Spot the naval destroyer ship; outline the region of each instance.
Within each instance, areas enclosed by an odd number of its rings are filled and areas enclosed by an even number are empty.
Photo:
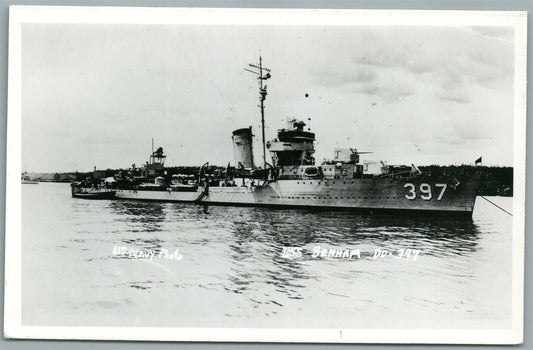
[[[223,205],[321,208],[366,211],[371,213],[386,212],[400,212],[434,214],[448,214],[471,217],[473,211],[480,178],[475,168],[467,169],[460,174],[449,175],[445,173],[435,174],[420,171],[416,166],[391,166],[382,161],[374,162],[361,160],[357,149],[334,149],[333,159],[317,165],[314,158],[315,146],[315,135],[304,122],[295,118],[288,119],[286,127],[279,130],[275,139],[265,143],[265,125],[264,104],[267,94],[266,80],[271,78],[270,69],[264,67],[260,56],[259,64],[250,64],[246,70],[258,76],[262,134],[262,165],[256,166],[254,160],[252,127],[236,129],[232,134],[235,165],[217,173],[210,173],[208,164],[204,164],[197,174],[168,174],[164,166],[165,156],[162,147],[153,152],[148,163],[125,176],[121,174],[117,177],[116,199],[168,201]],[[267,163],[266,150],[270,152],[272,163]]]

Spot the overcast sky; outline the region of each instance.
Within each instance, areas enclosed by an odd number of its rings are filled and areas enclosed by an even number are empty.
[[[140,25],[24,24],[22,32],[22,170],[42,172],[69,171],[127,167],[144,163],[151,152],[151,138],[168,153],[167,166],[234,163],[230,133],[235,129],[252,125],[255,135],[256,159],[260,159],[261,137],[257,81],[252,74],[243,70],[261,54],[267,67],[272,70],[266,103],[267,139],[275,138],[277,129],[285,126],[286,117],[311,118],[310,126],[317,135],[316,159],[333,158],[333,147],[354,147],[362,151],[373,151],[365,159],[385,160],[390,164],[469,164],[482,155],[484,165],[512,165],[514,48],[512,28],[502,27],[339,26],[283,27]]]

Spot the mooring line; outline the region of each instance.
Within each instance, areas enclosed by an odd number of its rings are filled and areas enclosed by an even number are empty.
[[[479,196],[484,199],[498,208],[504,212],[511,216],[513,216],[513,214],[507,211],[501,207],[491,201],[483,196]]]

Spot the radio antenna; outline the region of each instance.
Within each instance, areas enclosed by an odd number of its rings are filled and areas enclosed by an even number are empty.
[[[262,66],[262,58],[260,55],[259,60],[259,64],[248,64],[251,69],[245,68],[243,69],[247,71],[257,75],[257,79],[259,80],[260,109],[261,113],[262,137],[263,157],[263,168],[266,168],[266,158],[265,135],[265,131],[264,108],[264,100],[266,99],[267,91],[267,86],[262,83],[271,77],[270,72],[271,70],[267,68]]]

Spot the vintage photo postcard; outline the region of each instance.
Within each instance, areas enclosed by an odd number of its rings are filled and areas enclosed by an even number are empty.
[[[51,7],[14,7],[10,8],[8,93],[5,316],[5,338],[274,342],[511,344],[522,343],[523,321],[526,85],[526,13],[518,12],[382,11],[329,10]]]

